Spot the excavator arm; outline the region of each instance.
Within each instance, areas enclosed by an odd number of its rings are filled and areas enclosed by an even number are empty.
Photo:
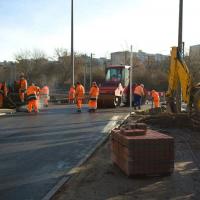
[[[191,97],[192,80],[187,66],[183,59],[179,58],[182,57],[178,55],[178,48],[176,47],[172,47],[171,54],[171,59],[169,72],[168,81],[168,90],[166,94],[166,95],[168,98],[168,100],[174,103],[174,97],[178,87],[178,83],[180,82],[181,89],[182,93],[182,101],[189,105],[191,100],[190,95]]]
[[[176,47],[172,47],[171,56],[171,60],[168,79],[168,90],[166,94],[167,100],[167,107],[168,111],[172,112],[176,112],[177,111],[175,102],[176,102],[175,98],[175,94],[178,89],[178,83],[180,82],[181,89],[182,93],[182,101],[186,103],[188,105],[189,111],[189,115],[192,121],[193,127],[199,129],[200,127],[200,83],[194,85],[190,73],[186,64],[182,58],[181,60],[181,56],[178,55],[178,48]]]

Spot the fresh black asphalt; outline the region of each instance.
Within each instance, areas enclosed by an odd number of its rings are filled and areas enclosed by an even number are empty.
[[[90,152],[92,148],[96,146],[98,142],[104,138],[110,129],[115,126],[116,122],[122,121],[128,113],[128,109],[124,108],[98,110],[98,113],[88,113],[86,107],[84,108],[82,113],[76,113],[74,106],[60,105],[55,106],[55,105],[43,110],[39,114],[18,113],[14,115],[0,118],[0,200],[40,200],[74,167]]]

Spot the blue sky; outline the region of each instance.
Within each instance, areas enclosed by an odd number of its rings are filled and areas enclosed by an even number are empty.
[[[179,0],[87,0],[74,0],[74,47],[76,52],[89,54],[92,52],[97,57],[109,57],[110,52],[127,50],[132,43],[134,51],[141,50],[151,53],[158,53],[169,54],[171,46],[177,45],[178,29],[178,10]],[[39,49],[44,51],[48,57],[52,57],[54,53],[54,48],[66,48],[70,52],[70,12],[71,0],[0,0],[0,24],[1,28],[0,35],[0,61],[7,60],[14,60],[14,55],[21,51]],[[200,44],[200,29],[197,24],[199,23],[200,15],[199,11],[200,7],[200,3],[196,0],[184,0],[184,30],[183,39],[188,50],[190,45]]]

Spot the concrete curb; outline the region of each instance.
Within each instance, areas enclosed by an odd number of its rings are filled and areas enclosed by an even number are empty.
[[[73,173],[70,174],[74,169],[79,167],[84,164],[87,160],[89,160],[96,151],[107,141],[110,135],[111,130],[109,130],[109,133],[104,135],[106,136],[102,138],[86,155],[82,160],[66,174],[66,176],[61,179],[41,200],[51,200],[53,196],[57,193],[60,188],[65,184],[73,177]],[[130,115],[131,114],[127,114],[122,122],[118,124],[117,122],[113,128],[118,128]]]
[[[7,116],[11,116],[15,115],[16,111],[12,109],[0,109],[0,117]]]

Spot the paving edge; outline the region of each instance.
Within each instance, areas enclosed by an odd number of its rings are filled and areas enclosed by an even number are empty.
[[[110,134],[111,129],[108,134],[105,134],[105,137],[104,137],[89,151],[84,158],[80,160],[80,162],[74,167],[69,171],[73,171],[73,169],[77,168],[84,164],[87,160],[89,160],[96,151],[106,142],[110,135]],[[67,183],[73,176],[73,172],[72,174],[68,174],[71,172],[68,172],[65,177],[64,177],[59,181],[57,183],[41,200],[51,200],[53,197],[63,185]],[[116,128],[118,127],[131,115],[129,114],[127,114],[122,122],[118,124],[117,122],[116,125],[112,128]]]

